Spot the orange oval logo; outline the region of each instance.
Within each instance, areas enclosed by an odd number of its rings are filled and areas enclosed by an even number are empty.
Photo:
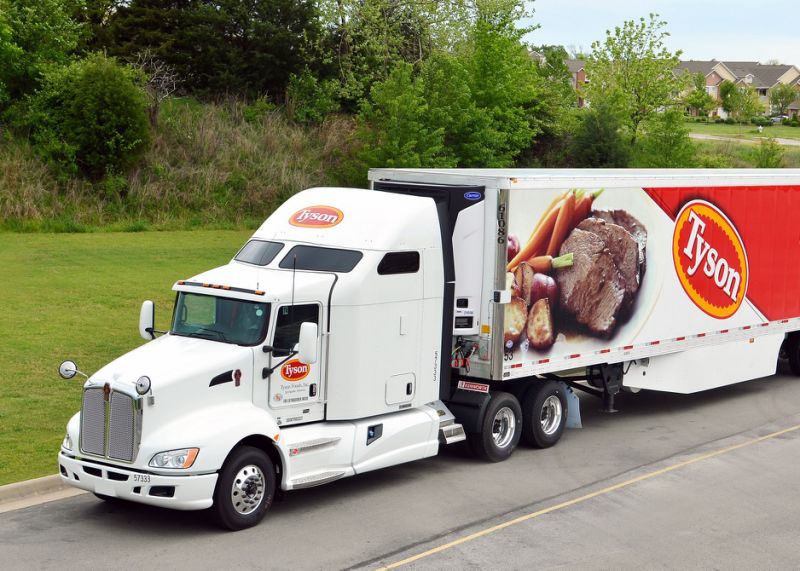
[[[338,225],[343,219],[344,215],[342,211],[337,208],[329,206],[319,205],[301,209],[292,215],[289,220],[290,224],[297,227],[316,228],[328,228]]]
[[[310,366],[301,362],[295,358],[281,366],[281,375],[284,380],[292,382],[299,381],[307,377],[310,372]]]
[[[672,247],[674,266],[684,291],[699,308],[712,317],[723,319],[730,317],[739,309],[746,295],[749,271],[744,243],[730,220],[715,206],[703,200],[695,200],[684,205],[676,220]]]

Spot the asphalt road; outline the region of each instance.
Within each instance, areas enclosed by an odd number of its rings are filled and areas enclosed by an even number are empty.
[[[582,396],[583,429],[567,431],[558,446],[547,450],[520,449],[502,464],[482,464],[470,458],[462,447],[452,447],[437,457],[336,482],[327,486],[286,494],[259,527],[236,533],[219,532],[202,513],[167,511],[144,506],[108,504],[84,495],[0,515],[0,568],[5,569],[317,569],[376,568],[423,555],[401,567],[429,569],[624,568],[713,568],[736,569],[797,568],[800,564],[800,491],[797,486],[800,462],[800,379],[780,375],[694,395],[646,392],[621,396],[616,415],[601,414],[598,400]]]

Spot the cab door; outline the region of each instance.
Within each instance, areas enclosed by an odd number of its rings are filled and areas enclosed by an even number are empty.
[[[301,303],[299,304],[278,306],[275,313],[272,339],[268,342],[272,347],[272,352],[264,356],[267,363],[265,369],[272,371],[268,378],[268,405],[274,411],[277,423],[283,426],[324,419],[324,403],[322,371],[326,356],[322,353],[321,334],[321,303]],[[313,364],[301,363],[292,353],[299,340],[300,327],[303,322],[317,323],[318,327],[317,348],[318,361]]]

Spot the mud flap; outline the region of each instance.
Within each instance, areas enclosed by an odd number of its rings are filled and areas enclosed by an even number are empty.
[[[580,400],[573,390],[564,381],[558,381],[558,382],[567,398],[567,411],[566,428],[582,428],[582,425],[580,413]]]

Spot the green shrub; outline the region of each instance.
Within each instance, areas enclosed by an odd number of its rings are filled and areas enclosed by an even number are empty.
[[[775,141],[775,139],[770,137],[761,141],[750,154],[750,158],[756,168],[778,168],[782,167],[784,151],[783,147]]]
[[[732,125],[736,123],[736,122],[733,117],[727,117],[724,121],[725,124]]]
[[[302,123],[321,123],[330,114],[339,110],[339,104],[337,98],[338,86],[337,82],[330,80],[319,81],[309,69],[305,68],[300,75],[291,74],[287,88],[286,101],[287,114],[292,120]]]
[[[756,116],[751,119],[751,123],[754,125],[764,127],[771,125],[771,121],[769,118],[762,116]]]
[[[35,147],[45,158],[59,165],[70,173],[80,173],[92,178],[99,178],[109,173],[122,172],[136,164],[146,149],[150,139],[146,97],[138,83],[141,79],[137,72],[102,55],[96,54],[64,67],[51,69],[45,76],[42,89],[30,98],[25,120],[30,130]]]

